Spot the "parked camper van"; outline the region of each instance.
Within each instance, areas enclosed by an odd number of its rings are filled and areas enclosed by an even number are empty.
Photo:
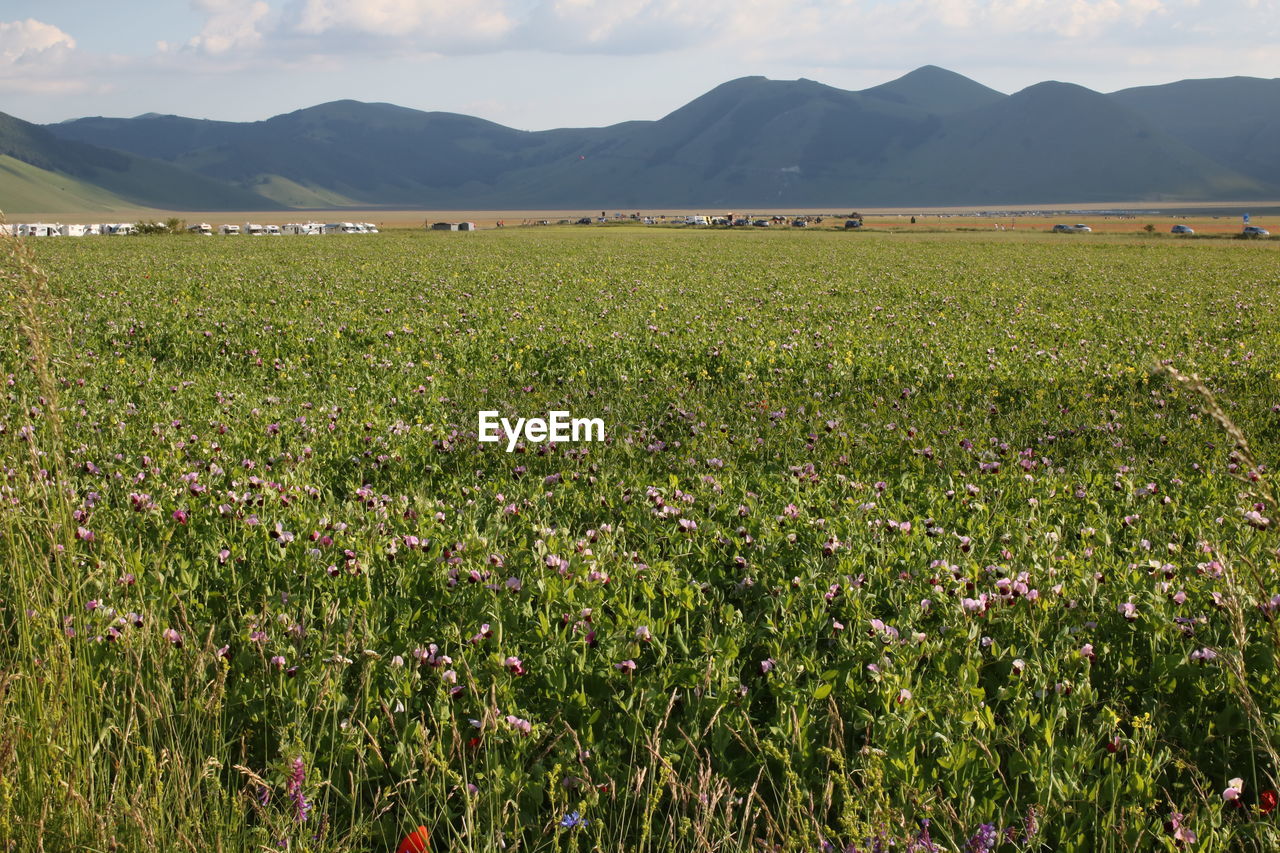
[[[265,232],[263,225],[252,223],[246,223],[243,227],[242,233],[252,236],[262,236]]]
[[[190,233],[208,236],[213,235],[213,230],[210,224],[206,223],[199,223],[187,227],[187,231]]]
[[[220,230],[221,234],[230,236],[231,235],[238,235],[241,233],[240,226],[232,224],[223,224]]]
[[[272,224],[264,226],[263,234],[270,236],[280,236],[282,233],[280,226]]]

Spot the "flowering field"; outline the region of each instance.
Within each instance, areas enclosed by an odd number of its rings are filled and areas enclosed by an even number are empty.
[[[1270,246],[836,234],[510,229],[476,234],[386,234],[357,240],[141,238],[40,243],[31,260],[8,260],[0,319],[0,561],[0,708],[0,839],[12,850],[388,851],[420,825],[436,850],[1276,850],[1280,534],[1266,465],[1280,459],[1280,253]],[[606,423],[604,444],[479,444],[477,411],[532,418],[557,409]]]

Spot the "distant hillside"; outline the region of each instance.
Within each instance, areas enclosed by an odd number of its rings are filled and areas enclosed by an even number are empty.
[[[0,212],[12,222],[15,214],[34,212],[49,213],[67,213],[116,210],[134,206],[124,199],[101,188],[69,176],[45,170],[7,155],[0,155]]]
[[[412,110],[389,104],[337,101],[256,122],[235,123],[146,114],[132,119],[86,118],[50,126],[46,130],[66,142],[114,148],[152,165],[135,166],[149,181],[107,167],[111,152],[80,153],[98,172],[59,170],[126,198],[165,196],[165,206],[217,208],[230,198],[283,207],[384,206],[424,208],[639,208],[664,206],[773,207],[1240,199],[1280,195],[1280,165],[1268,157],[1280,135],[1280,81],[1193,81],[1103,95],[1071,84],[1045,83],[1008,96],[940,67],[926,66],[891,82],[855,93],[808,80],[778,81],[752,76],[725,83],[657,121],[631,121],[609,127],[524,132],[465,115]],[[171,184],[159,179],[158,164],[173,169]]]
[[[932,204],[965,204],[1032,203],[1084,198],[1095,202],[1201,198],[1240,198],[1260,191],[1258,183],[1204,156],[1154,128],[1149,122],[1099,93],[1070,83],[1041,83],[988,106],[947,117],[941,131],[878,178],[867,190],[872,203],[885,203],[906,196]]]
[[[39,172],[23,171],[27,188],[23,195],[0,199],[8,213],[32,209],[23,205],[42,203],[45,197],[58,198],[58,181],[72,181],[83,192],[102,200],[114,195],[133,207],[222,210],[264,209],[274,206],[260,195],[164,162],[59,137],[45,128],[0,113],[0,154],[34,167]],[[35,185],[43,181],[48,187],[46,191],[36,191]],[[95,193],[87,193],[86,187],[94,187]]]
[[[321,201],[327,206],[338,200],[360,205],[443,206],[466,203],[470,198],[494,198],[500,191],[498,184],[505,173],[522,166],[531,150],[544,150],[560,132],[531,134],[467,116],[440,112],[422,112],[386,104],[338,101],[251,123],[207,122],[171,116],[142,117],[134,119],[85,119],[49,127],[53,132],[70,139],[95,139],[122,150],[150,152],[188,170],[277,197]],[[539,164],[556,157],[544,153]]]
[[[1276,154],[1280,139],[1280,79],[1234,77],[1220,79],[1186,80],[1171,84],[1130,89],[1114,93],[1111,97],[1121,104],[1141,114],[1154,126],[1204,155],[1264,183],[1280,186],[1280,157]]]
[[[512,173],[509,186],[528,200],[551,199],[563,204],[579,198],[582,205],[631,207],[714,204],[718,206],[848,204],[860,184],[899,155],[937,131],[940,119],[923,111],[808,81],[772,81],[761,78],[743,78],[720,86],[660,120],[625,124],[580,136],[580,145],[548,163]]]

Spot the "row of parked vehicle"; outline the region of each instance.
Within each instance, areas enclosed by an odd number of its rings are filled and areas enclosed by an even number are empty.
[[[216,233],[224,235],[278,236],[285,234],[317,235],[339,233],[363,234],[378,233],[378,229],[374,223],[362,223],[344,222],[326,224],[310,222],[281,225],[264,225],[253,223],[220,225],[216,230],[208,223],[199,223],[186,227],[188,233],[210,236]],[[0,223],[0,236],[29,237],[72,237],[105,235],[114,236],[137,234],[140,230],[137,223],[105,223],[83,224],[43,223]]]
[[[1052,229],[1053,233],[1092,233],[1092,228],[1086,224],[1081,223],[1073,225],[1061,224],[1054,225]],[[1249,238],[1261,238],[1270,236],[1270,232],[1264,228],[1258,226],[1246,225],[1240,235]],[[1174,224],[1169,233],[1176,235],[1190,236],[1195,234],[1194,229],[1186,224]]]
[[[799,216],[792,218],[781,216],[775,216],[768,218],[755,218],[730,215],[724,216],[690,215],[680,217],[641,217],[637,216],[631,218],[646,225],[661,224],[682,224],[687,226],[754,227],[768,227],[779,225],[797,227],[806,227],[812,224],[820,224],[824,221],[822,216]],[[597,218],[587,216],[577,219],[575,224],[584,225],[608,222],[607,218],[602,216]],[[844,229],[862,228],[863,220],[859,217],[845,220]],[[545,220],[540,224],[550,224]]]
[[[82,224],[46,223],[0,223],[0,236],[27,237],[72,237],[106,235],[124,235],[138,233],[135,223],[104,223]]]
[[[323,224],[312,222],[306,223],[289,223],[282,226],[272,224],[264,225],[253,223],[245,223],[243,227],[235,224],[222,224],[215,233],[228,236],[243,234],[253,236],[305,235],[315,235],[339,233],[378,233],[378,229],[374,223],[362,223],[344,222]],[[189,233],[207,236],[212,236],[215,232],[213,226],[207,223],[198,223],[187,227]]]

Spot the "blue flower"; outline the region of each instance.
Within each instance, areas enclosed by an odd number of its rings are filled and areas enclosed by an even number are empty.
[[[588,820],[582,817],[579,812],[575,811],[566,815],[560,822],[560,826],[568,828],[577,828],[584,827],[588,824]]]

